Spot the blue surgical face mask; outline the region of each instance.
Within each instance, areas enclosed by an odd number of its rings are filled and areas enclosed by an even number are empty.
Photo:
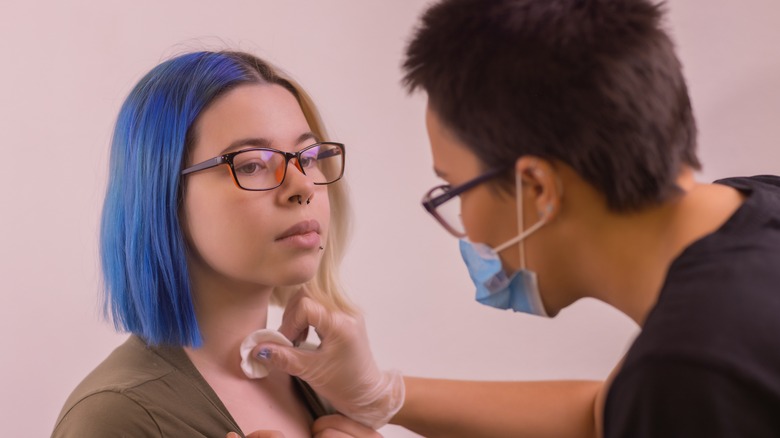
[[[522,197],[521,176],[517,175],[518,228],[521,234],[494,249],[484,244],[471,242],[464,238],[460,240],[460,251],[472,280],[476,287],[476,300],[482,304],[501,309],[511,309],[517,312],[522,312],[542,316],[548,316],[541,299],[535,272],[526,269],[523,240],[547,223],[547,216],[543,217],[527,230],[523,231]],[[504,271],[498,253],[514,244],[519,244],[520,258],[521,265],[519,270],[509,277]]]

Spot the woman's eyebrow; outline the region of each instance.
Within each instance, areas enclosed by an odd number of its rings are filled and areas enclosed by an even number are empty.
[[[220,156],[245,146],[264,148],[270,148],[272,143],[271,141],[265,138],[245,138],[233,142],[220,153]],[[319,137],[313,132],[309,131],[300,135],[295,141],[295,145],[299,145],[311,139],[315,143],[320,141]]]
[[[260,147],[270,147],[271,141],[267,139],[263,138],[245,138],[233,142],[219,154],[222,155],[245,146]]]
[[[313,140],[315,144],[316,143],[320,142],[321,140],[314,132],[310,131],[299,136],[296,142],[296,145],[299,145],[304,142],[308,140]]]

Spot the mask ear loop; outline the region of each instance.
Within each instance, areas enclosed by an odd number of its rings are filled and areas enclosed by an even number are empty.
[[[518,231],[521,236],[523,233],[523,204],[522,181],[522,174],[519,172],[516,173],[516,196],[518,224]],[[518,249],[519,251],[520,270],[526,270],[524,244],[524,240],[520,240]]]
[[[492,249],[495,253],[499,253],[504,250],[517,243],[520,243],[519,247],[520,255],[520,268],[525,270],[525,264],[524,239],[532,234],[547,223],[549,216],[551,206],[548,206],[548,211],[534,224],[526,230],[523,230],[523,205],[522,186],[521,175],[516,175],[517,207],[519,235],[500,245]]]

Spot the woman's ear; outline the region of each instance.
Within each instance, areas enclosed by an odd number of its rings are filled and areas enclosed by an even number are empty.
[[[560,210],[561,205],[562,189],[559,177],[553,163],[548,160],[533,156],[522,156],[516,161],[515,168],[517,177],[522,178],[523,197],[525,201],[525,206],[533,208],[532,214],[541,219],[551,220]]]

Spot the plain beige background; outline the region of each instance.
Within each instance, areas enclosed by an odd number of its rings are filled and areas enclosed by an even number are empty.
[[[595,301],[579,302],[551,321],[488,309],[473,302],[473,289],[458,254],[457,245],[419,206],[420,197],[434,182],[423,122],[424,97],[407,97],[399,85],[401,52],[426,1],[326,0],[316,2],[255,0],[214,2],[136,0],[28,1],[3,1],[0,5],[1,100],[0,109],[0,343],[0,421],[5,436],[47,436],[67,394],[106,354],[126,337],[101,320],[97,304],[97,227],[105,180],[110,133],[118,108],[134,83],[160,60],[188,50],[225,47],[250,51],[284,67],[313,94],[333,135],[350,148],[347,176],[354,205],[354,234],[343,271],[346,290],[366,312],[373,349],[380,364],[414,375],[482,379],[604,378],[637,331],[628,318]],[[775,0],[672,0],[669,25],[684,64],[700,128],[700,150],[705,168],[701,180],[736,175],[780,173],[780,123],[780,4]],[[415,436],[390,426],[382,431],[389,437]]]

